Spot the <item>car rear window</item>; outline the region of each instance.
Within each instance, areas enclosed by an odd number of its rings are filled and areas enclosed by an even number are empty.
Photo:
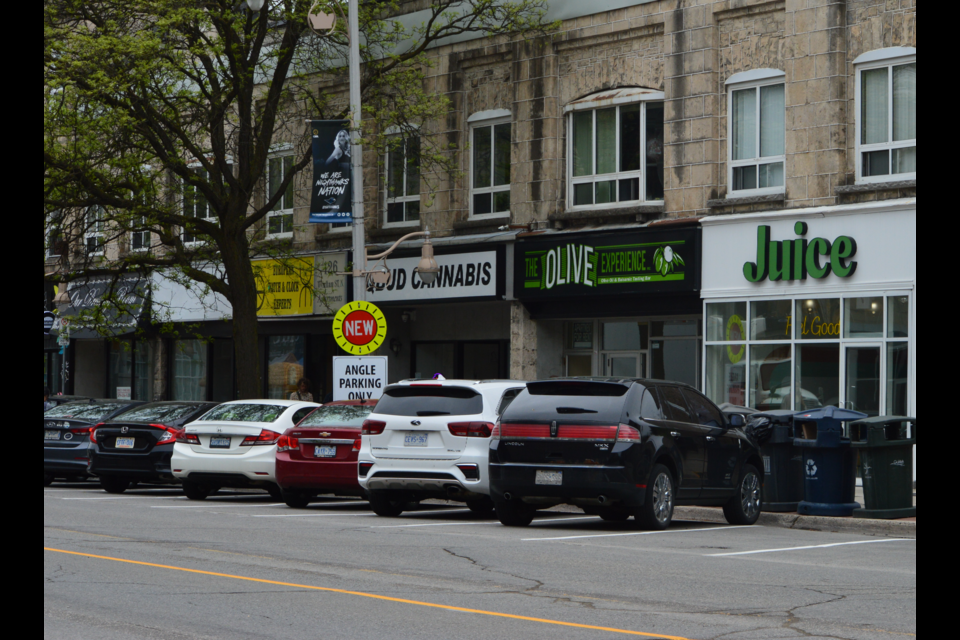
[[[623,385],[596,383],[579,383],[551,382],[547,383],[530,383],[525,391],[521,392],[505,411],[501,419],[506,422],[552,422],[593,424],[600,423],[611,425],[619,423],[623,414],[624,402],[628,387]]]
[[[117,417],[117,420],[148,423],[151,422],[162,423],[175,422],[187,417],[198,410],[203,405],[161,404],[147,404],[124,413]]]
[[[92,421],[100,420],[124,406],[112,403],[108,404],[92,404],[79,402],[59,405],[43,413],[44,418],[67,418]]]
[[[264,404],[225,404],[216,407],[201,417],[203,421],[255,422],[271,423],[276,421],[288,407],[280,405]]]
[[[362,427],[363,422],[373,410],[374,406],[372,403],[367,405],[329,405],[321,407],[306,417],[298,426],[303,427]]]
[[[483,412],[483,398],[475,390],[463,387],[443,386],[409,386],[387,389],[376,405],[374,413],[386,415],[427,417],[432,416],[459,416],[476,415]]]
[[[627,393],[629,387],[622,384],[576,380],[574,381],[551,381],[528,383],[527,388],[531,395],[574,396],[597,397],[621,397]]]

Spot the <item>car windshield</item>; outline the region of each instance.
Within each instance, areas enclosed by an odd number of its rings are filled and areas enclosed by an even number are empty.
[[[95,421],[100,420],[125,405],[115,404],[117,403],[103,404],[92,404],[79,402],[62,404],[52,408],[44,413],[44,418],[68,418],[82,420]]]
[[[366,405],[327,405],[318,409],[305,418],[298,426],[303,427],[353,427],[360,428],[375,406],[371,403]]]
[[[201,421],[254,422],[271,423],[276,421],[288,407],[270,404],[225,404],[216,407],[202,416]]]
[[[197,404],[162,404],[158,403],[145,405],[124,413],[116,419],[126,421],[150,423],[152,422],[163,423],[175,422],[187,417],[198,410],[201,405]]]
[[[374,413],[386,415],[427,417],[432,416],[446,416],[455,415],[459,416],[476,415],[483,412],[483,403],[482,396],[472,389],[462,387],[442,386],[405,386],[386,390],[376,406]]]

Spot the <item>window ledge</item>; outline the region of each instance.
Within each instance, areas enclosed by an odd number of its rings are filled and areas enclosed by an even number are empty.
[[[714,199],[706,201],[709,208],[722,208],[746,205],[777,203],[785,203],[785,193],[779,193],[777,194],[772,194]]]
[[[495,230],[501,226],[509,224],[511,219],[509,215],[503,216],[484,218],[473,218],[461,221],[457,221],[453,223],[453,229],[457,232],[469,233],[481,229],[491,229]]]
[[[852,185],[838,186],[835,190],[837,194],[851,194],[906,189],[916,189],[916,179],[908,180],[882,182],[875,182],[858,184]]]
[[[548,215],[548,221],[555,222],[606,219],[610,218],[627,217],[645,218],[662,215],[665,209],[663,205],[644,204],[635,206],[603,209],[575,210],[568,210]]]
[[[419,224],[402,227],[384,227],[376,229],[371,229],[367,231],[367,237],[373,240],[394,241],[409,233],[419,230]]]

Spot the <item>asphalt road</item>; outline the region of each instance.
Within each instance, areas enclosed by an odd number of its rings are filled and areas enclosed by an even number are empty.
[[[374,517],[363,502],[335,499],[298,512],[258,495],[225,494],[200,503],[187,501],[176,489],[135,490],[112,497],[91,484],[53,486],[44,490],[44,637],[51,640],[308,638],[364,640],[597,639],[628,637],[736,640],[794,638],[888,639],[916,635],[916,541],[760,527],[736,527],[677,521],[667,532],[649,533],[578,514],[544,512],[529,529],[511,529],[460,508],[438,507],[389,519]]]

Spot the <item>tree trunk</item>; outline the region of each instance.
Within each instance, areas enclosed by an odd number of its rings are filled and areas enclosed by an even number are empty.
[[[235,350],[236,384],[239,399],[250,399],[263,397],[258,340],[258,299],[255,280],[247,244],[244,240],[231,244],[221,253],[230,289],[230,299],[233,315],[233,337]]]

